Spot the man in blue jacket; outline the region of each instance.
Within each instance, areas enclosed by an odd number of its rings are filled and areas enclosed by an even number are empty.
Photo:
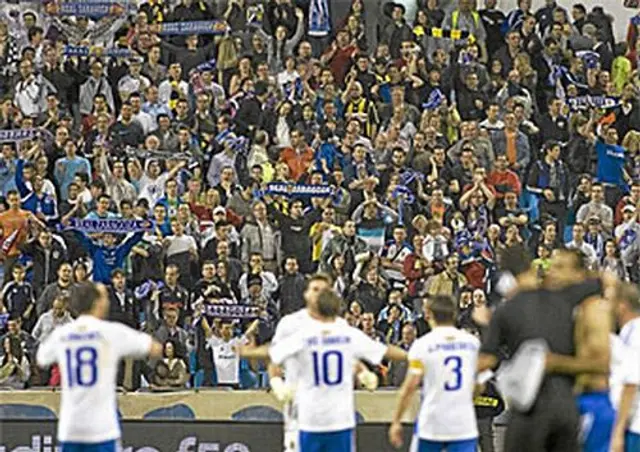
[[[135,246],[141,241],[144,235],[144,231],[140,231],[133,234],[128,235],[120,244],[116,245],[116,235],[112,233],[103,233],[101,243],[96,242],[81,231],[75,231],[82,245],[93,261],[93,281],[110,285],[112,272],[118,268],[123,268],[124,260]]]

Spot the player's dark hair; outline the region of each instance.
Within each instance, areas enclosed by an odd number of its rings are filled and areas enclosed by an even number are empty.
[[[524,246],[520,245],[516,245],[502,250],[499,255],[499,266],[501,270],[509,272],[515,277],[519,276],[527,271],[531,268],[532,259],[530,254]]]
[[[78,315],[90,312],[93,308],[95,303],[100,297],[100,293],[95,283],[91,282],[81,282],[73,287],[71,294],[71,311]]]
[[[342,306],[342,299],[331,290],[326,290],[321,292],[318,298],[317,306],[318,312],[322,317],[329,318],[334,318],[340,315],[341,310]]]
[[[587,257],[585,253],[580,250],[576,248],[565,248],[561,249],[558,249],[557,252],[566,254],[573,257],[574,267],[576,271],[588,271],[590,267],[590,264]]]
[[[443,295],[437,295],[429,298],[428,303],[429,310],[430,310],[436,323],[441,324],[454,324],[458,313],[457,304],[451,296]]]

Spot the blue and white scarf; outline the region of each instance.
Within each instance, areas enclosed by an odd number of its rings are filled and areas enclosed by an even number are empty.
[[[220,303],[212,304],[204,304],[204,314],[209,317],[232,319],[254,319],[260,317],[261,308],[256,306],[251,306],[230,304],[234,300],[220,300]]]
[[[66,45],[63,52],[65,56],[72,57],[85,57],[97,55],[99,54],[97,47]],[[101,56],[120,58],[127,58],[132,55],[132,51],[127,48],[122,48],[113,47],[102,49]]]
[[[154,223],[149,220],[136,220],[114,219],[84,219],[70,218],[68,225],[63,229],[70,229],[80,231],[86,233],[108,233],[125,234],[133,232],[139,232],[150,231],[154,229]]]
[[[432,90],[428,97],[426,102],[422,105],[423,109],[430,110],[434,110],[441,106],[445,99],[444,95],[440,89],[436,88],[437,89]]]
[[[101,18],[109,15],[114,4],[113,2],[96,2],[74,1],[69,2],[65,2],[60,5],[59,14],[62,16],[78,16],[94,18]]]
[[[5,142],[16,142],[35,139],[39,136],[41,130],[34,128],[29,129],[6,129],[0,130],[0,143]]]
[[[134,293],[135,298],[139,300],[143,299],[150,295],[153,290],[161,290],[164,286],[163,280],[155,281],[148,280],[143,283],[135,288]]]
[[[177,22],[170,22],[161,24],[160,35],[193,35],[208,34],[221,35],[226,33],[229,29],[225,21],[211,20],[209,21],[199,21]]]
[[[580,58],[584,62],[586,69],[591,69],[596,68],[600,60],[600,56],[597,52],[589,50],[580,51],[576,52],[576,57]]]
[[[325,198],[331,196],[333,193],[333,188],[329,186],[323,185],[296,184],[288,183],[269,183],[264,191],[260,191],[256,194],[260,196],[268,195],[292,197],[321,197]]]
[[[301,78],[297,77],[293,82],[290,81],[285,83],[282,88],[286,98],[292,100],[298,100],[302,99],[304,91],[304,86]]]
[[[329,10],[329,4],[328,0],[311,0],[309,7],[308,34],[309,36],[318,37],[328,36],[331,31],[331,22]]]
[[[398,213],[399,215],[398,220],[399,224],[404,224],[404,207],[405,203],[409,204],[413,204],[415,201],[415,197],[413,193],[407,186],[403,185],[399,185],[392,191],[392,198],[398,199]]]
[[[588,109],[591,108],[595,108],[608,109],[617,107],[622,104],[619,99],[614,97],[600,95],[596,96],[588,95],[571,98],[567,98],[566,100],[571,110],[575,111]]]

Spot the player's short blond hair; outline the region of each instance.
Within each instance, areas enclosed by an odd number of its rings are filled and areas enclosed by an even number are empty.
[[[640,312],[640,292],[636,285],[628,283],[619,283],[616,289],[615,297],[618,302],[625,302],[629,304],[633,311]]]

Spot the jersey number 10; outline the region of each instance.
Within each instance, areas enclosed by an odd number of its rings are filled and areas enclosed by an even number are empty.
[[[88,387],[93,386],[97,380],[97,350],[93,347],[81,347],[75,350],[69,349],[66,350],[66,366],[68,378],[68,385],[70,389],[75,386]]]
[[[341,352],[333,350],[321,353],[312,351],[314,376],[314,385],[318,387],[322,383],[328,386],[334,386],[342,383],[343,377],[343,356]]]

